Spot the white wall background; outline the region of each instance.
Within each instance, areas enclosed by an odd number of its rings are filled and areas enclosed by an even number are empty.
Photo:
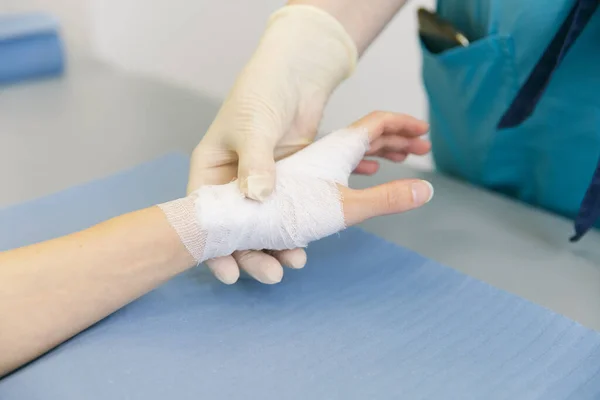
[[[72,55],[91,53],[116,66],[190,88],[217,98],[224,97],[238,72],[250,56],[258,41],[270,13],[283,4],[283,0],[87,0],[0,0],[0,12],[20,10],[41,9],[54,12],[62,21],[66,38]],[[420,77],[420,54],[417,41],[416,8],[420,6],[433,6],[436,0],[410,0],[404,8],[365,55],[355,75],[336,92],[329,105],[323,123],[323,129],[328,130],[343,126],[373,110],[379,109],[405,112],[422,118],[426,117],[426,103]],[[429,166],[430,160],[411,160],[419,165]]]

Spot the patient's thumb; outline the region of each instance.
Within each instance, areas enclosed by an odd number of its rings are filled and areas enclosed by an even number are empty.
[[[434,191],[432,186],[429,182],[421,180],[400,180],[361,190],[353,190],[345,188],[342,190],[344,217],[347,226],[354,225],[373,217],[400,213],[420,207],[430,201],[433,196]]]

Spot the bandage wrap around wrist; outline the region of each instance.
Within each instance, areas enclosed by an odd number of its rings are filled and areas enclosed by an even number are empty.
[[[276,164],[276,186],[272,195],[262,203],[245,198],[240,191],[236,181],[223,185],[204,186],[185,198],[160,205],[167,218],[194,259],[199,263],[212,258],[228,255],[237,250],[280,250],[306,247],[310,242],[343,230],[345,225],[342,201],[338,185],[347,186],[349,177],[369,148],[369,134],[363,130],[341,130],[328,135],[308,147]]]

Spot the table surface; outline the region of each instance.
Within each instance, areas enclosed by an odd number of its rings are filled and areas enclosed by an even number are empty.
[[[82,61],[70,69],[64,78],[5,88],[0,96],[0,207],[49,194],[77,184],[108,175],[172,151],[190,152],[212,120],[218,109],[218,101],[187,90],[112,69],[94,61]],[[600,233],[592,232],[576,245],[567,242],[573,228],[570,221],[448,178],[434,172],[418,171],[405,166],[384,163],[380,173],[373,177],[354,177],[350,183],[355,187],[363,187],[394,179],[421,177],[432,182],[436,190],[434,200],[423,208],[405,214],[374,219],[362,224],[365,229],[446,265],[551,309],[596,330],[600,329]]]

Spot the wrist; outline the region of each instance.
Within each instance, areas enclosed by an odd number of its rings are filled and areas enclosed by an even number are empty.
[[[204,249],[207,238],[206,232],[200,229],[199,225],[196,219],[195,202],[195,195],[192,194],[186,197],[158,205],[164,214],[167,220],[178,236],[188,253],[198,264],[204,261]]]
[[[333,89],[352,74],[357,64],[358,54],[355,43],[343,26],[335,17],[320,8],[308,5],[290,5],[282,8],[272,14],[259,48],[259,52],[264,49],[265,56],[276,57],[290,65],[297,72],[321,85],[327,85],[329,90]]]
[[[300,5],[317,7],[333,16],[344,28],[353,41],[358,50],[360,56],[368,47],[406,2],[406,0],[370,0],[358,1],[330,0],[289,0],[288,5],[295,6]]]

